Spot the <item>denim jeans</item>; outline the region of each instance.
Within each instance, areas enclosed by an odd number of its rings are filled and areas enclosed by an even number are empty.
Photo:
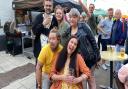
[[[115,72],[118,73],[118,71],[121,67],[122,65],[122,61],[115,61],[114,64]],[[119,52],[120,52],[120,49],[124,46],[116,45],[116,51]]]
[[[42,89],[50,89],[50,80],[48,76],[48,74],[44,73],[43,72],[42,81]]]
[[[125,47],[125,51],[128,55],[128,38],[126,40]]]
[[[106,51],[107,49],[107,45],[109,45],[109,43],[110,39],[101,39],[102,49],[102,51]]]

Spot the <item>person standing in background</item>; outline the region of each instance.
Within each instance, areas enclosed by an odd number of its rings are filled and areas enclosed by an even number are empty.
[[[84,22],[87,23],[87,16],[85,12],[82,12],[80,16],[80,22]]]
[[[79,2],[83,9],[87,15],[88,19],[87,22],[91,29],[96,39],[97,34],[97,30],[96,17],[95,18],[93,11],[94,13],[95,7],[95,5],[91,3],[89,6],[89,9],[87,9],[87,7],[83,4],[81,0],[79,0]]]
[[[112,17],[113,19],[113,11],[114,13],[113,8],[109,8],[108,11],[108,17],[102,21],[98,24],[98,29],[100,30],[101,34],[101,39],[102,51],[107,51],[107,45],[111,44],[110,43],[110,39],[112,26],[113,22]],[[103,65],[102,66],[103,69],[107,70],[107,66],[105,65],[105,61],[102,61]]]
[[[121,22],[121,18],[122,14],[120,9],[117,9],[115,12],[114,16],[116,20],[113,22],[111,33],[111,38],[110,36],[111,41],[111,45],[115,45],[116,47],[116,51],[119,52],[120,51],[123,46],[124,48],[124,44],[127,36],[127,25],[123,22],[125,21]],[[114,65],[115,76],[117,76],[115,78],[118,89],[124,89],[121,87],[122,85],[118,78],[117,73],[118,75],[118,70],[121,68],[122,64],[122,62],[120,61],[116,61]]]
[[[128,54],[128,18],[126,19],[127,29],[127,36],[125,42],[125,53]],[[126,60],[125,60],[123,64],[127,64],[128,63],[128,59]]]
[[[100,50],[101,46],[100,48],[101,43],[101,35],[102,33],[99,29],[97,25],[98,33],[98,42],[97,43]],[[102,22],[105,18],[103,16],[99,15],[98,18],[98,24]]]
[[[128,55],[128,18],[126,19],[127,29],[127,37],[125,43],[125,48],[126,46],[125,51]]]
[[[58,30],[61,36],[61,40],[60,43],[64,46],[66,42],[63,38],[64,37],[62,37],[69,27],[69,23],[65,20],[64,19],[64,12],[63,8],[59,5],[58,4],[55,8],[55,17],[57,18],[58,24]]]
[[[38,15],[33,23],[32,28],[33,34],[35,35],[34,46],[34,55],[36,59],[36,63],[37,63],[37,59],[39,55],[41,48],[41,42],[40,38],[41,34],[42,34],[47,37],[48,36],[51,29],[56,26],[57,27],[58,27],[58,23],[56,17],[51,14],[53,13],[51,13],[53,8],[53,4],[52,0],[44,0],[44,2],[42,6],[44,6],[44,8],[45,12]]]

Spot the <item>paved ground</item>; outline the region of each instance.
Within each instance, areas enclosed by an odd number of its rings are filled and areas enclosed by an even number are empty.
[[[14,69],[18,67],[23,66],[29,63],[30,63],[34,64],[35,60],[33,59],[31,59],[31,60],[27,58],[23,55],[16,55],[15,57],[8,55],[10,54],[5,54],[5,52],[0,52],[0,73],[5,73]],[[3,89],[36,89],[35,86],[35,73],[34,72],[30,74],[29,75],[24,77],[24,78],[16,80],[12,82],[8,85],[2,88]]]
[[[15,57],[8,55],[10,54],[5,54],[5,52],[3,51],[1,52],[0,53],[0,74],[3,73],[5,73],[14,69],[18,67],[24,66],[25,65],[29,63],[35,64],[33,63],[35,63],[35,59],[29,59],[25,56],[21,54],[20,55],[16,55]],[[35,86],[35,73],[33,73],[35,72],[31,73],[23,78],[16,80],[10,83],[6,86],[1,89],[36,89]],[[96,76],[97,89],[102,89],[97,86],[101,85],[105,85],[108,86],[109,84],[109,70],[106,71],[102,69],[98,69],[100,70],[96,70],[95,74]],[[10,75],[11,76],[14,74]]]

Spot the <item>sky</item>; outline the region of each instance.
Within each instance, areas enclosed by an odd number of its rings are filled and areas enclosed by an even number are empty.
[[[126,12],[128,15],[128,0],[96,0],[95,4],[96,8],[102,8],[106,10],[111,7],[115,9],[120,9],[123,11],[121,12],[125,14]]]
[[[90,3],[94,3],[96,8],[97,9],[101,8],[102,9],[106,10],[111,7],[115,9],[113,10],[120,9],[121,9],[123,14],[127,14],[128,16],[128,0],[87,0],[87,7]],[[82,0],[83,2],[86,0]],[[76,0],[74,1],[79,1],[77,0]],[[95,1],[96,2],[94,2],[94,1]]]

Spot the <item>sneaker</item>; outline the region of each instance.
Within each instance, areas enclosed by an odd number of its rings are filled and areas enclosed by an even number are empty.
[[[100,66],[105,70],[109,70],[108,69],[104,63],[103,65]]]
[[[113,89],[115,88],[111,88],[107,86],[101,85],[98,86],[102,89]]]

